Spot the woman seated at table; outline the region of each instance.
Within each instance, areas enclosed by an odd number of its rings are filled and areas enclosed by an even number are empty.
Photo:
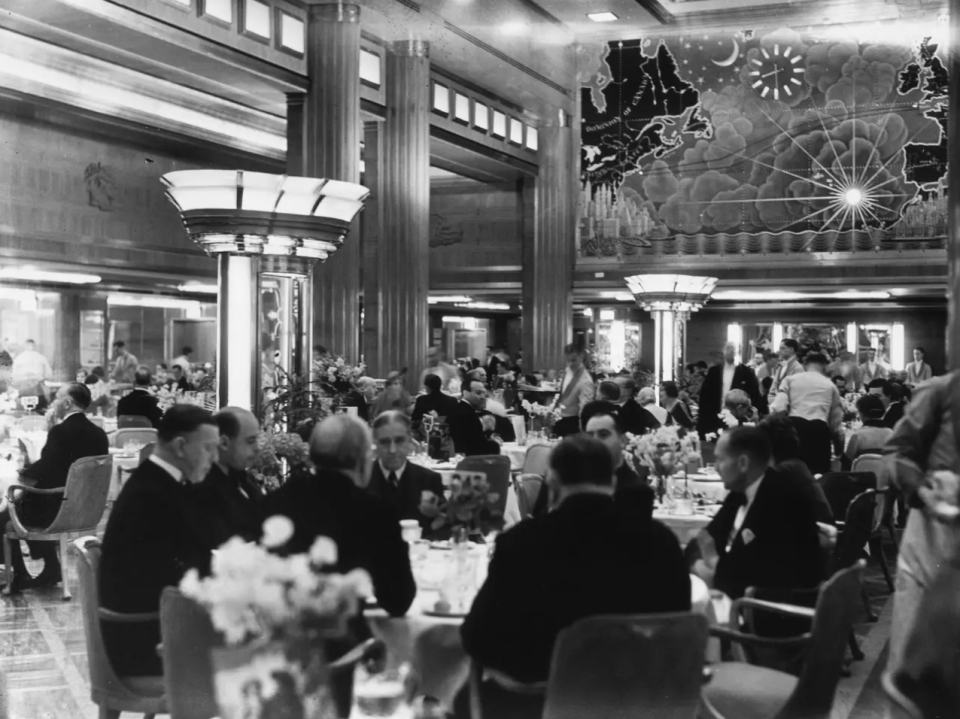
[[[879,396],[867,394],[860,397],[856,404],[857,410],[862,422],[862,426],[854,432],[847,443],[844,453],[840,458],[842,471],[847,471],[851,469],[853,460],[864,454],[883,454],[883,448],[894,431],[883,423],[883,418],[885,409]]]

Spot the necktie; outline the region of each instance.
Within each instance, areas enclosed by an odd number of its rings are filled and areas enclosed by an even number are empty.
[[[395,471],[391,471],[388,477],[388,481],[394,489],[398,488],[399,483],[399,479]]]

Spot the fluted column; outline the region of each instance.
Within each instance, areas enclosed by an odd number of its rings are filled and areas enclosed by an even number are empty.
[[[372,334],[380,338],[379,374],[408,367],[407,388],[416,390],[420,372],[425,365],[429,339],[427,295],[429,286],[429,49],[426,41],[412,40],[394,43],[385,64],[386,120],[381,131],[378,187],[381,228],[377,263],[379,300],[377,314],[380,327]]]
[[[383,345],[381,309],[379,261],[382,226],[380,212],[382,183],[380,170],[382,158],[381,145],[383,136],[382,122],[364,122],[363,158],[364,166],[363,183],[372,190],[360,219],[360,224],[363,264],[364,317],[362,343],[363,356],[370,376],[385,377],[390,370],[381,364],[381,349]]]
[[[565,121],[539,128],[539,172],[536,180],[524,180],[523,185],[522,292],[523,308],[522,312],[523,366],[529,371],[562,367],[564,360],[563,347],[572,339],[572,298],[575,245],[574,225],[576,206],[575,187],[571,179],[576,173],[573,161],[572,130]]]
[[[360,9],[356,5],[332,3],[310,5],[309,11],[307,56],[310,87],[304,106],[304,175],[359,183],[360,175]],[[359,234],[356,221],[343,245],[332,258],[314,269],[314,341],[354,362],[359,360],[361,261]]]

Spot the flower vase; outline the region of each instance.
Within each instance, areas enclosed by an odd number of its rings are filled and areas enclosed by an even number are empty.
[[[251,717],[302,717],[306,719],[335,719],[340,715],[328,683],[329,678],[322,639],[307,636],[302,638],[258,641],[235,647],[219,647],[212,650],[215,692],[220,718],[225,719],[247,719]]]
[[[464,614],[468,611],[475,590],[477,569],[476,560],[472,553],[467,528],[461,527],[454,532],[451,555],[451,565],[441,593],[450,606],[450,612],[458,614]]]
[[[693,493],[689,488],[687,476],[686,475],[681,479],[675,479],[671,480],[672,486],[672,494],[674,498],[674,510],[676,514],[690,516],[695,514]]]

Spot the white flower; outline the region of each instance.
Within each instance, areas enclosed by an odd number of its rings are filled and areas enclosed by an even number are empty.
[[[320,536],[315,541],[311,547],[309,554],[311,562],[317,567],[336,564],[338,559],[338,551],[336,543],[328,537]]]
[[[272,548],[277,548],[282,546],[288,542],[294,533],[294,526],[292,522],[288,517],[281,515],[275,515],[265,520],[262,526],[263,530],[263,538],[262,542],[265,547]]]
[[[201,585],[198,571],[195,569],[189,569],[181,580],[179,588],[184,595],[191,598],[198,598],[201,593]]]
[[[360,569],[354,569],[345,575],[345,582],[347,586],[353,590],[358,597],[369,598],[373,596],[373,589],[371,577],[366,570]]]

